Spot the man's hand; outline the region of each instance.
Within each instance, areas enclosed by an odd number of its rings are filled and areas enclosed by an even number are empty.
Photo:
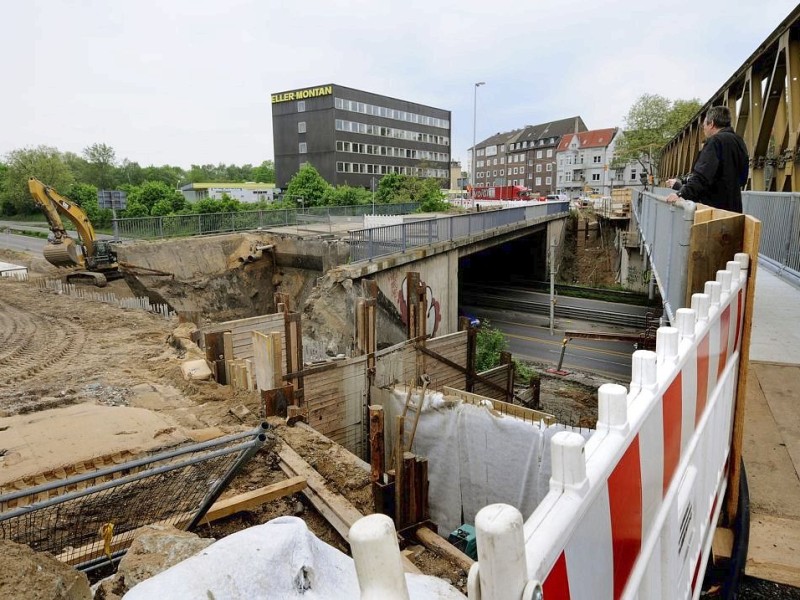
[[[666,202],[670,204],[675,204],[680,198],[677,194],[673,192],[668,195],[665,199]]]
[[[666,187],[672,188],[675,184],[677,181],[677,179],[675,178],[671,178],[666,180]]]

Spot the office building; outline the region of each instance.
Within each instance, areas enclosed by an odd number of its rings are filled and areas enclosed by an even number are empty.
[[[441,179],[446,188],[450,178],[451,146],[451,115],[450,111],[333,84],[328,84],[277,93],[271,95],[276,183],[282,190],[304,163],[312,164],[327,182],[333,185],[347,185],[369,189],[377,185],[380,177],[389,173]]]

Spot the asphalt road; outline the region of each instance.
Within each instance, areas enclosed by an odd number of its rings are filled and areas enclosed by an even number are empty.
[[[0,222],[0,247],[21,252],[29,252],[35,254],[41,255],[43,249],[46,244],[46,239],[37,237],[15,234],[10,233]]]
[[[637,330],[615,326],[599,326],[594,322],[584,322],[571,319],[557,319],[551,336],[548,319],[539,315],[467,305],[461,307],[462,311],[483,321],[488,320],[490,326],[502,332],[508,341],[508,350],[517,358],[547,365],[554,368],[558,366],[565,330],[632,333]],[[631,355],[635,349],[632,342],[574,339],[567,343],[561,370],[573,370],[593,373],[620,382],[629,382],[631,374]]]

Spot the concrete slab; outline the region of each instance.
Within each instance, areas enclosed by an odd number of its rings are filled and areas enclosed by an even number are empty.
[[[791,431],[776,418],[765,390],[771,394],[776,384],[768,380],[775,375],[774,368],[800,372],[800,369],[751,363],[748,379],[743,446],[743,453],[747,474],[752,512],[800,520],[800,485],[795,464],[788,450],[785,436],[791,437]]]
[[[750,543],[746,571],[748,575],[800,587],[800,409],[800,320],[796,317],[800,290],[765,268],[759,268],[757,272],[746,403],[743,454],[747,471],[751,505]]]
[[[765,268],[758,268],[756,274],[755,301],[753,315],[752,335],[750,347],[750,360],[753,361],[800,366],[800,321],[797,317],[797,308],[800,297],[800,290],[774,274]]]
[[[101,457],[112,457],[116,455],[134,455],[159,448],[172,446],[188,439],[171,420],[145,409],[87,404],[79,404],[66,407],[0,419],[0,487],[26,478],[49,479],[45,474],[64,470],[68,474],[74,466],[83,463],[93,463]]]

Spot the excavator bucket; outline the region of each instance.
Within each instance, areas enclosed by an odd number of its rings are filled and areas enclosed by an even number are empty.
[[[44,248],[43,253],[46,260],[50,263],[58,267],[84,267],[83,255],[75,240],[67,236],[61,238],[58,242],[51,242]]]

